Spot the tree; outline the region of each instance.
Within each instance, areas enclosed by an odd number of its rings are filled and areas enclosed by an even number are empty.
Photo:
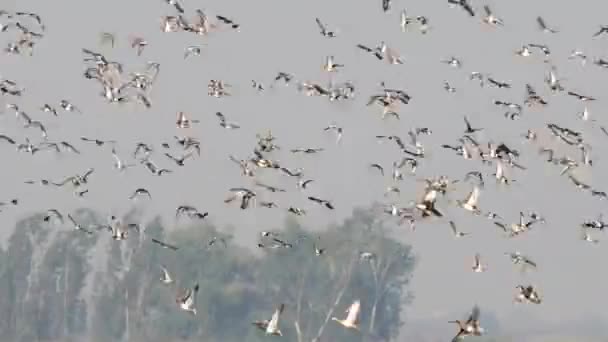
[[[258,256],[249,248],[231,243],[231,235],[218,230],[209,220],[197,221],[168,233],[160,217],[140,225],[140,232],[130,231],[127,240],[115,241],[106,230],[97,229],[91,234],[73,230],[69,224],[45,222],[41,213],[19,221],[6,250],[0,249],[0,328],[5,338],[17,341],[73,341],[85,339],[95,341],[188,341],[203,340],[212,342],[265,341],[267,336],[250,324],[255,320],[269,319],[278,304],[285,303],[287,307],[280,324],[286,339],[309,342],[313,340],[362,341],[368,336],[375,336],[387,341],[394,340],[401,324],[401,308],[411,297],[406,288],[415,262],[409,248],[390,238],[388,229],[376,220],[372,211],[360,209],[341,224],[315,234],[293,220],[287,220],[281,238],[293,244],[293,248],[265,250]],[[346,331],[330,320],[338,316],[358,297],[362,302],[361,324],[362,334]],[[175,296],[179,288],[191,286],[199,284],[196,316],[180,311],[175,302]],[[85,227],[106,222],[99,215],[90,210],[80,209],[71,214]],[[165,265],[176,282],[169,285],[160,282],[161,265]],[[136,210],[121,217],[125,223],[144,223]],[[151,242],[151,237],[179,246],[177,251],[162,248]],[[361,259],[362,251],[373,253],[374,259]],[[215,236],[217,243],[208,245]],[[227,241],[227,247],[218,241]]]

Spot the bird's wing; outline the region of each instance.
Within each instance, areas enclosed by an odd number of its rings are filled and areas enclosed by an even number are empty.
[[[271,319],[268,325],[268,330],[272,330],[273,331],[277,329],[280,316],[284,309],[284,304],[280,304],[273,314]]]
[[[358,322],[358,318],[360,309],[360,300],[355,300],[357,301],[353,302],[348,310],[348,314],[346,320],[346,321],[350,322],[354,324]]]
[[[475,186],[469,195],[466,201],[467,204],[471,206],[473,206],[477,205],[479,194],[480,191],[478,187],[476,186]]]

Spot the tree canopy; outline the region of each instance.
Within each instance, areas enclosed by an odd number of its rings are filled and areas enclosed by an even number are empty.
[[[410,247],[391,238],[388,230],[371,210],[357,209],[349,219],[314,234],[294,220],[287,220],[283,229],[276,232],[293,247],[264,249],[260,256],[249,248],[231,242],[230,236],[207,221],[194,221],[186,227],[168,231],[160,218],[142,224],[139,232],[130,232],[126,240],[116,241],[102,230],[94,230],[92,234],[71,230],[57,223],[45,222],[39,213],[18,222],[6,250],[0,250],[0,327],[4,337],[17,341],[65,341],[85,337],[97,341],[264,341],[267,337],[250,322],[269,319],[278,305],[284,302],[285,308],[279,324],[285,339],[291,341],[361,341],[366,340],[395,341],[403,321],[402,309],[413,298],[407,287],[415,262]],[[347,330],[332,321],[332,317],[344,318],[346,310],[355,299],[361,300],[360,332]],[[196,299],[197,315],[180,311],[174,299],[179,288],[188,288],[200,284]],[[87,227],[104,222],[94,211],[83,209],[73,213],[74,218]],[[162,264],[176,281],[168,285],[161,282]],[[150,242],[154,238],[178,246],[178,250],[167,249]],[[129,213],[124,221],[139,221],[137,213]],[[213,238],[228,242],[208,245]]]

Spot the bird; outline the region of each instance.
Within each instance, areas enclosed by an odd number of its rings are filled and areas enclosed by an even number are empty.
[[[547,25],[544,20],[541,16],[537,16],[536,21],[540,30],[545,33],[552,33],[554,34],[560,32],[548,26]]]
[[[216,15],[216,18],[223,23],[230,26],[233,29],[239,29],[240,25],[233,20],[221,15]]]
[[[600,35],[608,33],[608,25],[601,25],[599,30],[595,33],[594,33],[592,37],[596,37]]]
[[[355,300],[346,311],[347,317],[343,320],[336,317],[332,317],[332,320],[335,321],[344,327],[350,329],[359,330],[359,317],[360,309],[361,305],[360,300]]]
[[[473,272],[478,273],[484,272],[486,269],[486,268],[481,262],[481,258],[479,254],[476,254],[474,258],[474,262],[472,268]]]
[[[471,134],[484,129],[482,128],[472,128],[472,127],[467,117],[465,116],[464,115],[464,119],[466,127],[466,128],[464,132],[466,134]]]
[[[465,200],[458,200],[457,202],[462,208],[475,214],[480,214],[480,210],[478,207],[478,203],[480,192],[480,190],[478,186],[474,186],[472,190],[466,198]]]
[[[161,274],[160,281],[164,284],[166,285],[174,283],[174,281],[167,269],[164,265],[161,265]]]
[[[536,289],[533,285],[526,285],[528,286],[521,285],[517,285],[516,288],[518,292],[515,298],[515,301],[520,303],[525,302],[536,304],[541,304],[542,300]]]
[[[471,5],[468,0],[448,0],[448,4],[452,5],[453,6],[457,6],[461,8],[468,14],[472,17],[476,15]]]
[[[115,36],[113,33],[107,32],[102,32],[100,35],[100,43],[101,45],[110,44],[110,45],[113,49],[115,45]]]
[[[450,226],[453,234],[457,238],[466,236],[470,234],[471,233],[458,231],[456,225],[454,221],[450,220],[449,223]]]
[[[484,5],[484,11],[487,15],[483,18],[483,22],[490,25],[499,26],[504,26],[504,24],[503,20],[494,15],[489,6],[488,5]]]
[[[335,38],[337,35],[336,31],[330,30],[325,26],[319,18],[315,18],[315,20],[319,28],[320,32],[321,35],[327,38]]]
[[[189,128],[194,124],[200,123],[200,121],[198,120],[193,120],[188,118],[185,112],[181,111],[177,113],[177,119],[176,124],[178,128]]]
[[[112,147],[112,155],[114,159],[114,168],[120,171],[123,171],[131,167],[133,167],[137,165],[135,164],[127,164],[123,163],[121,159],[119,157],[116,152],[115,147]]]
[[[479,306],[475,305],[472,310],[466,321],[462,321],[458,320],[448,321],[448,323],[453,323],[458,324],[459,329],[452,341],[453,342],[461,341],[462,337],[469,336],[480,336],[484,333],[484,329],[480,325],[479,319],[480,313]]]
[[[216,116],[220,121],[220,127],[228,129],[238,129],[241,127],[238,124],[230,122],[227,121],[225,115],[220,112],[216,112]]]
[[[276,309],[272,316],[270,320],[255,321],[251,324],[255,325],[259,329],[264,331],[266,335],[275,336],[284,336],[279,328],[279,320],[285,306],[284,304],[280,304]]]
[[[166,3],[174,7],[177,12],[181,14],[182,14],[185,12],[183,8],[180,3],[176,0],[165,0]]]
[[[519,265],[522,267],[522,271],[530,267],[532,268],[536,268],[537,264],[528,257],[524,255],[517,251],[513,252],[505,253],[505,255],[509,256],[510,259],[514,265]]]
[[[180,309],[193,315],[197,315],[197,310],[195,306],[195,299],[199,289],[199,284],[197,283],[192,288],[188,288],[182,289],[178,292],[175,299],[177,304]]]
[[[190,56],[200,56],[201,52],[202,51],[200,46],[188,46],[185,50],[183,58],[186,59]]]
[[[63,215],[56,209],[49,209],[46,214],[43,218],[44,223],[45,222],[49,222],[51,221],[53,217],[60,221],[63,225],[64,220]],[[70,220],[73,222],[75,221]]]
[[[132,200],[139,196],[146,196],[150,199],[152,199],[150,192],[147,189],[143,188],[138,188],[131,194],[133,195],[129,196],[129,199]]]
[[[137,36],[130,36],[129,39],[130,47],[136,49],[137,56],[141,56],[145,47],[149,44],[148,43],[144,38]]]
[[[77,222],[72,216],[72,215],[68,213],[67,216],[76,231],[80,231],[89,234],[93,234],[93,232]]]
[[[153,238],[151,238],[151,241],[156,244],[162,247],[162,248],[169,249],[175,251],[179,249],[178,247],[164,242],[160,240]]]
[[[312,196],[308,196],[308,199],[319,204],[324,206],[327,208],[332,210],[335,209],[335,208],[331,202],[327,200],[322,199]]]

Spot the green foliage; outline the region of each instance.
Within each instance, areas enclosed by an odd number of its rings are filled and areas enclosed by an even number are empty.
[[[92,235],[70,229],[68,224],[63,225],[44,222],[39,214],[18,222],[7,249],[0,252],[0,330],[5,338],[18,341],[44,340],[49,341],[88,339],[103,341],[262,341],[268,338],[250,322],[269,319],[280,302],[287,306],[279,324],[285,339],[291,341],[310,341],[316,338],[333,341],[362,341],[371,336],[384,341],[395,341],[402,323],[402,308],[412,298],[406,287],[415,264],[410,248],[389,237],[389,230],[368,210],[357,210],[341,224],[316,233],[289,219],[280,233],[281,238],[293,244],[293,248],[263,249],[260,257],[249,248],[232,244],[230,235],[220,232],[210,223],[196,224],[167,232],[159,217],[146,223],[139,233],[131,230],[127,241],[114,241],[106,231],[95,229]],[[361,299],[360,333],[346,330],[331,320],[333,316],[344,319],[346,309],[356,299]],[[200,287],[196,300],[197,316],[177,309],[175,298],[179,288],[190,288],[197,283]],[[104,221],[91,210],[79,210],[73,214],[76,220],[87,227]],[[162,264],[168,269],[175,282],[168,285],[160,282]],[[177,251],[162,248],[150,242],[152,237],[180,247]],[[134,210],[123,217],[124,222],[140,222],[140,214]],[[214,237],[228,241],[227,248],[219,242],[210,247],[207,243]],[[373,259],[361,259],[361,252],[373,253]],[[324,250],[322,254],[315,253],[315,248]]]

